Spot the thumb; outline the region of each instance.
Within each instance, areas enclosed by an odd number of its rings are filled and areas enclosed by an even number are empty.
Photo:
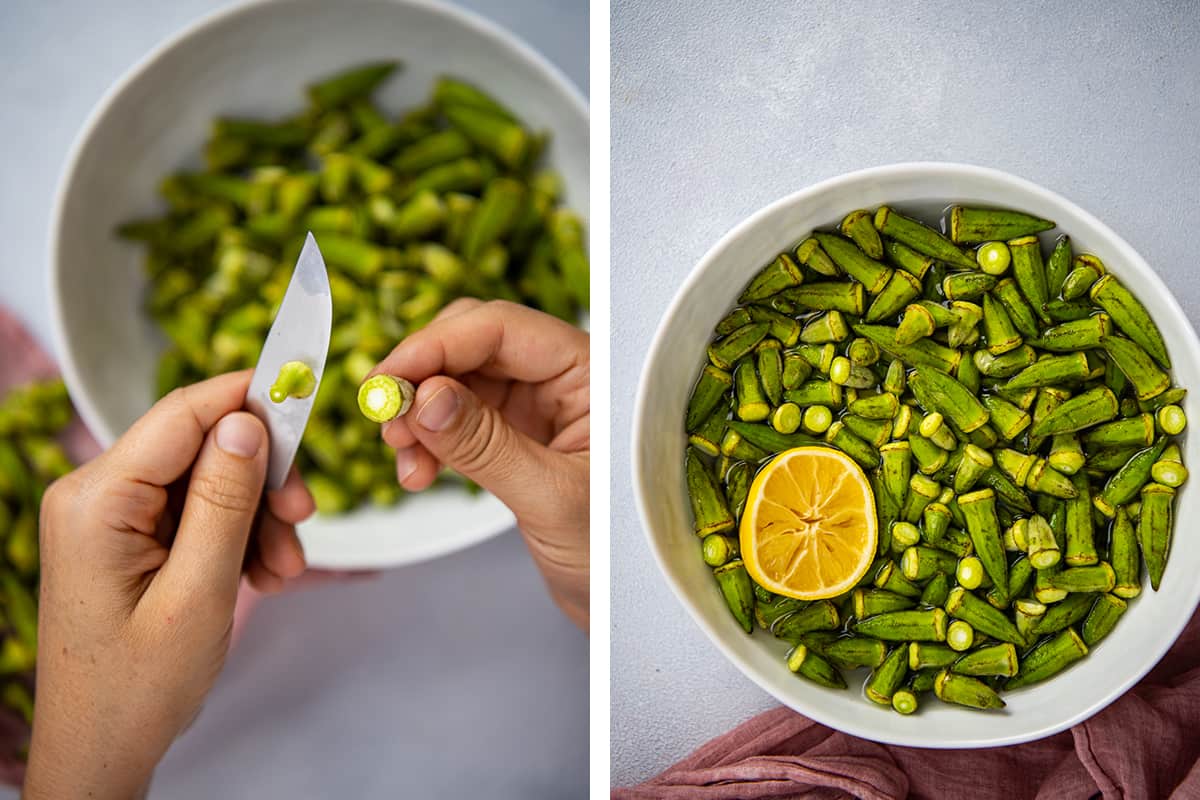
[[[267,433],[261,421],[248,412],[233,412],[221,419],[209,433],[192,468],[178,530],[162,572],[169,584],[212,590],[217,598],[228,598],[231,610],[238,587],[249,533],[256,517],[265,480],[269,448]]]
[[[548,463],[549,452],[539,443],[512,427],[498,410],[484,403],[466,386],[448,377],[437,376],[421,382],[414,400],[415,413],[409,427],[413,434],[430,453],[442,463],[482,486],[511,508],[519,517],[528,513],[546,498],[549,483],[553,480],[553,472]]]

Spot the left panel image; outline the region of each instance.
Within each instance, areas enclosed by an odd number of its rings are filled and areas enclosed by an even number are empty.
[[[429,797],[585,798],[588,781],[589,469],[588,4],[584,1],[265,0],[46,4],[14,0],[0,9],[0,139],[5,147],[0,213],[9,236],[0,274],[0,797],[377,797],[401,792]]]

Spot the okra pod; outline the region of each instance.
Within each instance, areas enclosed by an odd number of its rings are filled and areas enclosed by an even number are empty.
[[[1027,549],[1029,560],[1033,567],[1040,570],[1049,568],[1059,563],[1061,556],[1058,544],[1048,520],[1039,515],[1035,515],[1029,519],[1026,531],[1027,541]]]
[[[1095,349],[1104,346],[1105,338],[1110,336],[1112,329],[1111,320],[1106,313],[1101,312],[1079,320],[1064,322],[1048,328],[1038,338],[1030,340],[1030,344],[1040,349],[1052,352],[1067,353],[1088,349]]]
[[[935,318],[929,309],[920,304],[909,304],[905,309],[896,330],[895,341],[898,346],[907,346],[933,334],[937,327]]]
[[[1075,257],[1072,263],[1072,268],[1064,280],[1062,288],[1062,297],[1067,300],[1074,300],[1084,296],[1100,277],[1106,274],[1107,270],[1100,259],[1090,254],[1082,254]]]
[[[767,266],[762,269],[750,283],[739,298],[741,304],[763,300],[786,289],[800,285],[803,280],[803,273],[788,253],[781,253]]]
[[[955,574],[956,583],[966,589],[975,590],[981,586],[985,577],[985,571],[981,562],[976,556],[968,556],[957,563]]]
[[[1034,436],[1046,436],[1083,430],[1110,420],[1117,416],[1119,409],[1118,399],[1107,386],[1099,386],[1081,393],[1064,401],[1041,420],[1034,423],[1030,433]]]
[[[902,685],[907,674],[908,651],[906,647],[900,646],[892,649],[888,654],[883,663],[872,672],[865,685],[865,693],[868,699],[880,705],[890,705],[893,696]]]
[[[714,533],[720,533],[733,529],[734,521],[721,490],[710,472],[695,452],[689,447],[686,458],[686,472],[689,495],[694,518],[694,532],[701,537]]]
[[[1178,445],[1172,443],[1165,448],[1160,456],[1151,467],[1151,475],[1154,481],[1172,488],[1178,488],[1187,480],[1188,472],[1182,461],[1180,450]]]
[[[767,419],[771,410],[771,405],[762,388],[754,364],[748,359],[738,364],[734,372],[734,382],[736,402],[735,411],[738,418],[747,422],[757,422]],[[765,426],[759,426],[766,430],[771,430]]]
[[[895,316],[913,300],[921,295],[921,280],[904,270],[895,270],[892,274],[884,288],[878,293],[867,310],[864,318],[866,322],[877,322]]]
[[[796,260],[818,273],[827,276],[835,276],[839,274],[839,270],[831,258],[822,248],[816,238],[810,236],[796,247],[795,252]]]
[[[788,402],[780,405],[771,412],[770,421],[771,427],[781,434],[792,434],[799,429],[802,419],[802,413],[796,404]]]
[[[977,676],[990,676],[1011,677],[1017,675],[1019,663],[1016,648],[1012,643],[1003,643],[980,648],[959,658],[950,669],[954,672],[962,675]]]
[[[879,569],[874,578],[874,584],[876,588],[883,589],[892,593],[901,595],[915,600],[921,596],[922,590],[920,586],[906,578],[893,561],[887,561]]]
[[[852,414],[868,419],[893,420],[899,410],[899,402],[896,395],[888,392],[864,396],[850,403],[847,410]]]
[[[1155,419],[1161,431],[1169,435],[1177,435],[1183,432],[1187,423],[1186,414],[1180,406],[1173,404],[1161,406],[1155,413]]]
[[[944,605],[950,588],[949,579],[947,573],[938,573],[933,576],[924,587],[920,600],[922,604],[935,607]]]
[[[1037,338],[1039,331],[1038,320],[1034,311],[1024,297],[1013,279],[1008,278],[998,282],[991,293],[1007,313],[1012,323],[1026,340]]]
[[[794,643],[800,643],[804,635],[814,631],[837,630],[840,620],[836,605],[827,600],[820,600],[778,619],[772,627],[772,633],[777,637]]]
[[[1066,277],[1070,272],[1073,259],[1071,242],[1068,235],[1063,234],[1056,240],[1055,245],[1050,257],[1046,262],[1045,267],[1047,290],[1047,296],[1056,297],[1061,291]]]
[[[751,352],[768,333],[769,325],[763,322],[757,322],[741,327],[708,347],[708,356],[713,365],[722,370],[727,371],[731,370],[738,361]]]
[[[752,582],[741,560],[735,559],[713,571],[723,598],[734,617],[746,633],[752,633],[754,624],[753,611],[755,599]]]
[[[1103,594],[1098,598],[1084,621],[1080,630],[1083,641],[1089,648],[1093,647],[1111,632],[1116,623],[1127,608],[1127,604],[1125,600],[1114,594]]]
[[[1034,649],[1021,661],[1017,675],[1006,683],[1006,688],[1010,690],[1031,684],[1045,679],[1060,672],[1071,664],[1087,655],[1088,647],[1073,628],[1067,628]]]
[[[748,307],[748,312],[753,321],[759,323],[766,322],[769,326],[768,331],[769,335],[780,341],[784,347],[791,347],[799,341],[801,332],[801,325],[797,320],[763,306],[755,305]]]
[[[1145,308],[1136,297],[1110,273],[1097,280],[1090,290],[1089,295],[1093,302],[1108,312],[1114,324],[1132,340],[1143,348],[1165,369],[1170,369],[1171,364],[1162,334]]]
[[[1040,240],[1036,235],[1016,238],[1007,242],[1012,256],[1012,264],[1013,276],[1022,293],[1028,300],[1037,315],[1045,322],[1049,322],[1049,316],[1042,308],[1049,298],[1044,264],[1042,256]]]
[[[1110,519],[1115,515],[1116,507],[1132,501],[1147,482],[1151,480],[1151,472],[1154,464],[1166,447],[1166,439],[1161,438],[1152,446],[1136,453],[1119,469],[1110,476],[1100,493],[1093,499],[1094,506]]]
[[[1013,440],[1031,424],[1031,417],[1023,410],[997,394],[987,394],[982,399],[982,405],[986,410],[993,427],[1001,438],[1007,441]]]
[[[914,641],[908,645],[908,666],[913,672],[925,669],[948,667],[960,657],[959,653],[951,649],[948,645]]]
[[[882,206],[877,210],[874,220],[875,227],[884,235],[918,252],[961,269],[974,269],[976,265],[974,259],[960,249],[949,239],[937,231],[915,220],[903,216],[887,206]]]
[[[948,614],[955,619],[962,619],[972,626],[975,630],[1002,641],[1022,646],[1026,644],[1024,637],[1016,628],[1014,623],[1002,612],[963,588],[955,587],[950,591],[945,608]]]
[[[955,620],[949,624],[947,632],[947,644],[952,650],[960,653],[971,649],[974,643],[974,631],[969,624],[961,620]]]
[[[1082,473],[1071,477],[1072,484],[1077,492],[1077,497],[1066,501],[1064,561],[1069,566],[1084,566],[1094,564],[1099,560],[1094,539],[1094,527],[1092,515],[1092,503],[1088,479]]]
[[[939,573],[949,574],[955,570],[958,560],[953,554],[932,547],[910,546],[905,550],[901,559],[901,569],[904,575],[912,581],[923,582]]]
[[[948,670],[942,670],[935,679],[934,690],[937,697],[943,701],[978,709],[995,709],[1005,707],[1005,703],[991,687],[976,678],[954,673]]]
[[[686,417],[686,430],[693,431],[712,414],[732,386],[733,380],[729,372],[710,365],[705,365],[690,397]]]
[[[840,667],[850,669],[862,667],[875,668],[882,664],[887,654],[886,645],[880,640],[857,636],[846,637],[838,636],[829,640],[810,646],[822,656]]]
[[[878,232],[873,225],[870,212],[863,210],[857,210],[849,213],[842,221],[839,227],[842,234],[855,243],[870,258],[878,260],[883,258],[884,253],[883,244]]]
[[[834,234],[815,232],[813,236],[841,271],[860,282],[869,294],[879,294],[890,278],[893,271],[884,264],[865,254],[853,241]]]
[[[844,678],[838,670],[829,662],[803,644],[797,644],[787,655],[786,662],[789,669],[793,672],[817,684],[828,688],[843,689],[847,686]]]
[[[896,329],[889,326],[859,324],[853,326],[853,330],[859,335],[870,339],[885,353],[914,367],[928,367],[948,373],[954,370],[962,356],[961,352],[940,345],[928,339],[923,339],[909,345],[900,345],[896,340]]]
[[[833,420],[833,415],[829,408],[823,405],[812,405],[805,409],[802,419],[802,425],[806,432],[816,435],[821,434],[827,431],[831,425]]]
[[[1050,465],[1059,472],[1065,475],[1073,475],[1083,468],[1086,460],[1078,437],[1073,434],[1058,434],[1053,437],[1050,452],[1047,460]]]
[[[887,442],[890,437],[892,425],[889,420],[870,419],[851,414],[847,414],[840,419],[843,425],[853,433],[877,449]]]
[[[967,530],[977,556],[983,564],[985,572],[995,585],[1002,588],[1007,587],[1007,563],[995,507],[996,493],[990,489],[983,489],[960,496],[957,501],[958,505],[965,517]]]
[[[924,533],[923,538],[932,545],[938,544],[948,531],[951,520],[951,514],[947,506],[940,502],[936,501],[926,506],[923,512],[923,523]]]
[[[884,244],[884,248],[890,260],[895,264],[919,279],[923,279],[926,273],[933,264],[933,259],[916,251],[897,241],[887,240]]]
[[[832,424],[826,432],[824,438],[825,442],[843,451],[858,463],[865,469],[873,469],[879,465],[880,457],[877,449],[849,430],[840,420]]]
[[[1141,560],[1139,555],[1137,534],[1127,508],[1123,506],[1117,507],[1111,531],[1110,561],[1115,577],[1115,583],[1112,593],[1119,597],[1127,599],[1138,596],[1141,590]]]
[[[1129,339],[1113,335],[1102,338],[1101,343],[1111,363],[1124,374],[1132,386],[1139,401],[1145,401],[1162,394],[1170,385],[1170,377],[1158,367],[1147,351]]]
[[[1073,353],[1068,355],[1059,355],[1045,357],[1026,367],[1009,380],[1006,388],[1012,390],[1041,387],[1083,381],[1089,377],[1090,369],[1086,356],[1082,353]]]
[[[839,311],[828,311],[813,319],[803,326],[799,341],[810,344],[819,344],[844,341],[850,333],[850,328]]]
[[[1020,211],[1001,209],[954,206],[950,209],[949,220],[950,239],[958,244],[1014,239],[1030,236],[1053,228],[1055,223]]]
[[[796,388],[809,378],[814,368],[798,353],[789,352],[783,355],[783,363],[781,381],[784,389],[788,390]]]
[[[1011,264],[1011,254],[1006,244],[1002,241],[992,241],[980,246],[975,253],[976,261],[982,271],[991,275],[999,276],[1007,272]]]
[[[994,457],[985,450],[972,444],[967,444],[964,448],[962,458],[955,472],[954,481],[954,491],[960,495],[971,490],[983,474],[994,465]]]
[[[884,589],[876,588],[865,589],[860,587],[852,592],[852,606],[855,617],[860,620],[880,614],[911,609],[916,605],[916,599]]]
[[[738,555],[738,547],[732,538],[718,534],[710,534],[701,541],[702,558],[707,565],[714,568],[722,566]]]
[[[992,355],[984,349],[975,351],[973,355],[975,366],[982,375],[993,378],[1009,378],[1035,363],[1037,356],[1033,348],[1023,344],[1021,347],[999,356]]]
[[[972,300],[983,296],[994,288],[998,282],[996,277],[980,271],[971,271],[969,272],[959,272],[948,274],[942,281],[942,290],[947,299],[953,301]]]
[[[1099,425],[1084,433],[1082,442],[1089,451],[1101,448],[1116,447],[1147,447],[1152,444],[1156,432],[1153,415],[1146,413],[1132,417]]]
[[[997,467],[993,466],[984,472],[980,477],[979,481],[995,492],[1000,501],[1017,511],[1032,512],[1032,505],[1024,491]]]
[[[1022,336],[1002,303],[992,298],[992,294],[983,294],[983,335],[987,343],[988,351],[994,355],[1000,355],[1017,348],[1022,344]]]
[[[783,434],[764,424],[733,420],[727,422],[729,429],[739,434],[744,440],[768,453],[774,453],[793,448],[807,445],[818,444],[819,440],[801,433]]]
[[[928,410],[936,410],[952,422],[959,429],[965,433],[972,433],[987,423],[990,417],[989,411],[974,394],[950,375],[936,369],[918,368],[909,378],[909,386],[920,400],[923,394],[928,400]]]
[[[1114,571],[1108,563],[1100,562],[1089,566],[1069,567],[1051,574],[1046,585],[1051,588],[1073,593],[1109,592],[1113,590],[1116,580]]]
[[[947,625],[946,612],[939,608],[928,610],[910,610],[886,612],[856,622],[854,629],[857,634],[868,636],[885,641],[904,642],[921,641],[926,642],[930,641],[937,642],[945,641]]]
[[[1172,529],[1172,506],[1175,490],[1170,487],[1156,483],[1150,483],[1141,490],[1141,508],[1138,520],[1137,534],[1143,558],[1149,575],[1152,588],[1157,591],[1161,582],[1170,545]]]
[[[937,499],[941,493],[941,485],[934,481],[923,474],[915,474],[910,477],[908,493],[902,506],[901,518],[910,523],[916,523],[921,520],[925,508]]]

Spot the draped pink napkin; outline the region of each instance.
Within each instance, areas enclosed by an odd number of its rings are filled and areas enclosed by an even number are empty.
[[[783,707],[768,711],[700,747],[687,758],[641,785],[612,791],[612,800],[734,800],[867,798],[876,800],[935,798],[968,798],[972,800],[1083,800],[1102,796],[1106,800],[1200,800],[1200,616],[1198,612],[1168,654],[1144,680],[1103,711],[1068,731],[1034,742],[1009,747],[974,750],[934,750],[884,745],[840,733]]]

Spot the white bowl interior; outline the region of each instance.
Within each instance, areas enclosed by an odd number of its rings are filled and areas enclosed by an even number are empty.
[[[170,171],[201,166],[200,152],[212,119],[218,114],[277,117],[302,107],[304,84],[350,66],[376,59],[401,59],[405,65],[377,97],[384,109],[397,112],[425,101],[436,76],[448,73],[478,84],[515,110],[533,128],[554,132],[546,162],[564,176],[565,202],[585,216],[588,210],[588,119],[582,98],[553,67],[508,34],[481,19],[449,7],[422,2],[291,0],[249,4],[204,20],[152,53],[103,99],[82,132],[61,184],[51,239],[53,254],[51,290],[60,358],[71,394],[89,428],[107,446],[152,405],[155,364],[165,342],[141,308],[144,285],[140,248],[117,239],[112,230],[121,221],[160,212],[156,184]],[[343,517],[314,520],[300,527],[310,565],[333,567],[372,567],[415,561],[456,550],[512,527],[512,513],[489,494],[472,497],[450,486],[410,497],[396,509],[367,509]]]
[[[1128,244],[1092,216],[1066,200],[1031,183],[994,170],[955,164],[901,164],[861,171],[821,183],[775,203],[732,230],[697,265],[662,320],[642,375],[633,433],[635,488],[648,539],[669,584],[718,648],[754,682],[786,704],[816,720],[852,734],[888,743],[947,748],[982,747],[1022,742],[1046,736],[1087,718],[1121,695],[1155,665],[1179,634],[1200,600],[1200,542],[1178,527],[1160,591],[1144,590],[1113,631],[1090,655],[1054,680],[1005,694],[1006,710],[987,714],[931,702],[910,718],[869,703],[858,691],[825,690],[792,675],[782,661],[788,645],[761,631],[747,637],[732,620],[707,567],[702,563],[692,525],[681,464],[686,439],[680,421],[712,331],[749,278],[780,251],[793,245],[815,228],[833,225],[850,210],[888,204],[923,215],[935,214],[954,201],[1018,208],[1055,220],[1072,238],[1076,252],[1092,251],[1140,297],[1162,330],[1169,346],[1175,384],[1200,388],[1200,345],[1188,320],[1159,277]],[[1200,510],[1197,492],[1185,487],[1177,497],[1176,518],[1185,521]],[[1184,446],[1186,462],[1200,463],[1198,438],[1188,435]],[[1184,404],[1191,419],[1200,410],[1194,391]]]

